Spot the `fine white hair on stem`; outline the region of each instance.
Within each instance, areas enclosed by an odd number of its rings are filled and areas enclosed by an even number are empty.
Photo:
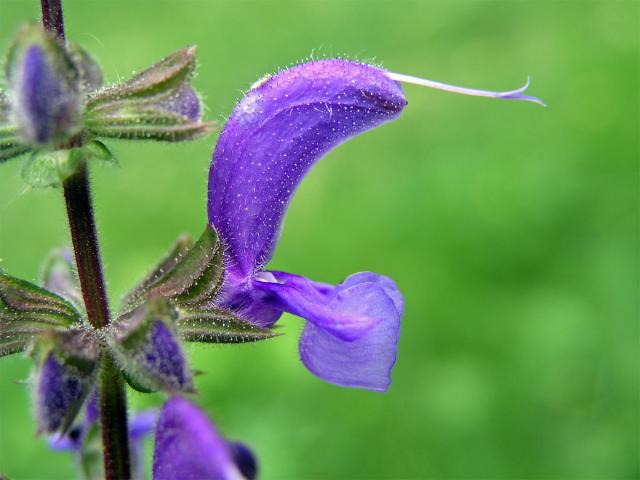
[[[395,81],[417,85],[446,91],[460,94],[493,98],[518,100],[529,101],[543,106],[547,106],[541,99],[523,94],[528,88],[531,80],[528,78],[526,84],[515,90],[501,92],[477,89],[468,88],[452,85],[408,75],[392,72],[387,72],[387,76]]]

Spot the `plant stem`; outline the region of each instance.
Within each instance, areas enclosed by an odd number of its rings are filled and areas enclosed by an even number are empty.
[[[109,311],[95,226],[87,165],[83,162],[77,171],[64,182],[64,194],[79,277],[88,319],[94,328],[101,329],[109,325]],[[126,393],[122,375],[108,352],[103,350],[100,383],[100,409],[105,476],[109,480],[120,480],[130,478],[130,465],[128,439]]]
[[[64,41],[65,39],[63,16],[61,0],[41,0],[42,14],[42,19],[45,29],[50,32],[54,32],[59,40]]]
[[[109,326],[110,317],[93,211],[87,163],[83,162],[76,172],[64,182],[64,194],[79,279],[89,322],[96,330]],[[100,382],[100,407],[105,479],[110,480],[127,480],[131,478],[130,469],[126,393],[124,382],[120,371],[107,351],[103,349]],[[56,35],[63,43],[65,38],[62,5],[60,0],[41,0],[43,23],[45,28]],[[81,139],[75,138],[69,146],[79,146]]]
[[[109,312],[94,220],[87,167],[84,161],[77,171],[64,182],[64,195],[66,203],[67,212],[74,248],[77,268],[86,310],[89,321],[94,328],[101,329],[109,324]]]

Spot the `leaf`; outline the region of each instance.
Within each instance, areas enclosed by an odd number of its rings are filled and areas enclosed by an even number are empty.
[[[85,156],[81,148],[50,151],[35,151],[24,165],[22,172],[22,178],[28,185],[35,188],[58,187],[75,172]]]
[[[117,162],[114,156],[108,147],[103,143],[97,140],[92,140],[83,146],[82,149],[85,155],[88,160],[95,160],[108,165],[116,165]]]
[[[280,335],[272,330],[259,327],[254,325],[226,310],[214,308],[200,309],[194,309],[178,308],[178,319],[176,323],[178,332],[185,341],[207,343],[246,343],[269,339]]]

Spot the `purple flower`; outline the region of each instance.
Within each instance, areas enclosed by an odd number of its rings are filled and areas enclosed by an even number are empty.
[[[172,397],[164,405],[157,425],[153,464],[153,480],[171,480],[179,478],[185,480],[233,480],[245,478],[250,479],[255,478],[256,468],[255,459],[249,450],[241,444],[227,442],[216,430],[213,424],[203,412],[191,402],[181,397]]]
[[[269,327],[286,311],[307,319],[300,345],[301,360],[312,372],[326,381],[340,385],[384,391],[390,383],[390,372],[395,360],[403,305],[401,296],[394,282],[386,277],[371,273],[356,274],[337,286],[314,282],[302,277],[281,272],[270,272],[263,269],[273,255],[286,209],[298,184],[316,161],[335,146],[360,133],[397,118],[406,104],[402,89],[383,69],[342,60],[326,60],[301,65],[285,70],[254,87],[236,107],[219,138],[214,154],[209,180],[209,221],[218,231],[226,250],[226,277],[221,303],[260,326]]]
[[[300,342],[300,355],[305,366],[318,377],[338,385],[385,391],[391,382],[391,370],[395,362],[404,300],[395,283],[387,277],[373,273],[357,273],[336,286],[316,282],[288,273],[267,271],[263,268],[272,258],[287,207],[299,183],[312,166],[327,152],[353,136],[397,118],[407,103],[398,81],[402,81],[471,95],[535,101],[540,100],[522,95],[525,87],[511,92],[494,92],[461,88],[389,72],[377,67],[336,59],[311,62],[290,68],[256,83],[235,108],[221,134],[215,149],[209,177],[208,207],[209,223],[216,228],[225,247],[226,274],[224,287],[219,303],[262,327],[271,327],[285,311],[307,320]]]

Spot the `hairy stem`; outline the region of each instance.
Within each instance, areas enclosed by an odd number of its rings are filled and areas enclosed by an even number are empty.
[[[110,321],[109,311],[94,217],[87,164],[83,162],[76,172],[64,182],[64,195],[79,278],[88,319],[94,328],[101,329],[107,327]],[[126,480],[130,478],[130,454],[128,440],[126,392],[123,378],[120,371],[107,351],[103,351],[103,358],[100,382],[100,410],[103,447],[105,478],[109,480]],[[59,40],[65,41],[63,14],[61,0],[41,0],[43,23],[45,28],[56,35]],[[72,146],[79,146],[80,140],[75,138]]]
[[[101,329],[109,324],[109,312],[94,220],[88,175],[86,163],[83,163],[75,173],[64,182],[64,190],[67,212],[74,248],[77,268],[86,310],[89,321],[94,328]]]
[[[42,21],[45,29],[56,34],[56,35],[61,41],[65,40],[64,26],[62,9],[61,0],[41,0],[42,16]]]

